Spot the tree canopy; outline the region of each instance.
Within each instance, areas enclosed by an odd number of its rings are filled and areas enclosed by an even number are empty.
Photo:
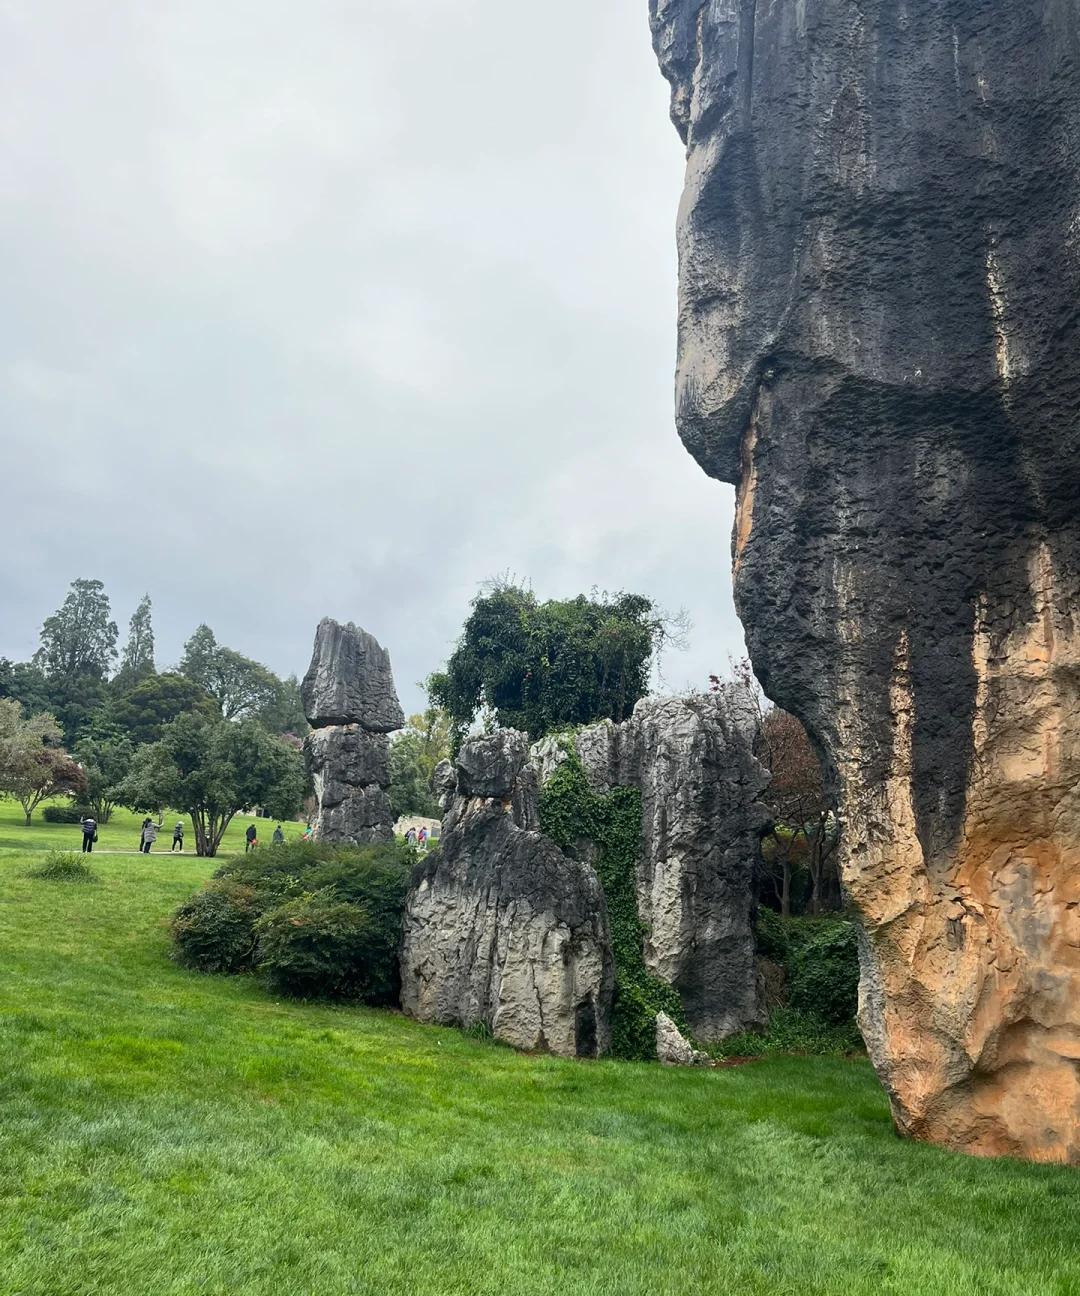
[[[174,671],[146,677],[113,700],[109,708],[109,724],[126,735],[135,746],[155,742],[161,738],[163,727],[185,712],[196,712],[208,718],[217,718],[220,714],[217,704],[200,685]]]
[[[31,823],[33,811],[46,798],[62,794],[82,794],[86,786],[83,771],[58,744],[61,736],[59,726],[54,717],[45,713],[24,719],[21,706],[13,699],[0,699],[0,794],[13,796],[23,808],[27,826]]]
[[[130,686],[142,679],[155,674],[154,645],[154,635],[152,625],[152,605],[150,597],[147,593],[140,601],[130,620],[128,638],[122,655],[120,668],[115,681],[122,686]]]
[[[218,704],[225,720],[251,717],[277,703],[281,699],[282,682],[265,666],[219,643],[209,626],[202,624],[195,631],[185,646],[179,669],[182,674],[205,690]]]
[[[61,607],[44,622],[40,634],[40,646],[33,659],[49,677],[73,681],[85,676],[101,681],[109,673],[117,655],[118,626],[111,618],[110,604],[101,581],[78,579],[73,581],[70,590]]]
[[[667,636],[669,623],[646,597],[628,593],[581,595],[573,599],[539,602],[531,590],[500,582],[475,599],[461,637],[444,670],[427,680],[431,701],[447,710],[460,736],[483,710],[499,726],[521,729],[535,738],[556,730],[608,718],[618,722],[626,719],[647,691],[651,664]]]
[[[198,856],[215,856],[223,834],[234,815],[242,809],[261,806],[273,816],[286,819],[300,810],[307,782],[301,757],[290,745],[272,736],[256,722],[213,720],[189,711],[165,727],[160,740],[140,749],[119,792],[120,800],[138,811],[170,806],[184,810],[191,817]]]
[[[389,754],[391,806],[395,819],[411,814],[427,817],[440,817],[441,811],[432,789],[432,781],[436,766],[451,754],[452,723],[448,714],[442,708],[428,707],[424,713],[410,716],[405,728],[391,738]]]

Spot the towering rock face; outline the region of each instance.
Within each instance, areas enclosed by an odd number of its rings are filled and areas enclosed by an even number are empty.
[[[602,1054],[610,1042],[614,963],[603,888],[592,865],[596,843],[582,842],[573,859],[539,831],[538,791],[569,754],[563,740],[549,739],[529,749],[524,735],[506,732],[464,743],[454,767],[442,767],[438,781],[446,808],[439,854],[426,861],[407,902],[402,970],[402,1007],[420,1019],[467,1026],[483,1021],[498,1038],[523,1048],[544,1047],[566,1056]],[[763,1019],[752,935],[753,864],[766,814],[758,799],[767,778],[752,754],[754,717],[725,695],[642,701],[624,725],[600,724],[578,732],[573,745],[593,792],[605,794],[617,787],[637,788],[642,798],[641,850],[635,878],[638,912],[646,929],[644,959],[648,970],[678,990],[687,1022],[698,1039],[708,1043]]]
[[[393,840],[393,816],[389,800],[388,733],[403,726],[404,719],[394,686],[388,653],[369,634],[350,623],[343,626],[327,617],[318,625],[312,662],[300,688],[306,716],[313,727],[304,749],[319,804],[317,834],[320,840],[361,844]]]
[[[687,145],[687,180],[679,217],[680,295],[677,419],[684,442],[709,474],[736,485],[735,589],[755,668],[770,697],[802,718],[829,759],[839,789],[844,827],[842,875],[865,928],[860,1016],[868,1046],[904,1133],[978,1153],[1080,1162],[1080,338],[1080,166],[1074,144],[1080,130],[1080,11],[1072,0],[988,7],[980,0],[848,1],[651,0],[654,43],[672,90],[672,116]]]

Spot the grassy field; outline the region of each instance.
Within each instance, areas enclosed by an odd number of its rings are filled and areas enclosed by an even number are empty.
[[[672,1071],[644,1064],[575,1063],[523,1056],[449,1030],[423,1027],[388,1012],[273,1001],[253,980],[211,978],[182,971],[168,961],[166,916],[213,868],[195,857],[96,855],[94,884],[46,883],[25,875],[57,829],[21,828],[11,803],[0,803],[0,1287],[3,1296],[371,1294],[375,1296],[597,1294],[789,1293],[1067,1296],[1080,1291],[1080,1177],[1066,1170],[970,1160],[896,1139],[875,1077],[864,1061],[790,1058],[713,1071]],[[118,845],[134,834],[118,822]]]

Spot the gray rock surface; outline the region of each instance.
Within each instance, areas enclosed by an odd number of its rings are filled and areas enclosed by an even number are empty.
[[[663,1064],[684,1066],[701,1065],[709,1065],[710,1059],[707,1054],[695,1049],[682,1033],[675,1022],[665,1013],[661,1011],[656,1016],[656,1046],[657,1060]]]
[[[305,756],[319,805],[316,829],[318,840],[364,844],[393,841],[393,816],[389,799],[388,728],[402,727],[403,718],[390,671],[389,656],[369,634],[350,623],[343,627],[327,617],[318,626],[312,663],[301,687],[305,709],[313,728],[305,743]]]
[[[525,735],[505,731],[465,743],[454,766],[441,766],[435,780],[445,808],[440,857],[426,864],[408,899],[402,962],[403,1008],[420,1019],[468,1026],[483,1020],[497,1037],[524,1048],[544,1047],[565,1055],[590,1055],[608,1046],[613,972],[605,905],[587,842],[570,858],[539,832],[538,789],[568,755],[563,740],[548,739],[529,749]],[[621,785],[641,790],[643,810],[642,852],[636,879],[639,911],[648,933],[644,952],[648,968],[679,991],[691,1030],[707,1042],[763,1020],[751,922],[758,833],[768,818],[758,798],[767,779],[752,753],[755,718],[732,694],[642,701],[627,723],[591,726],[575,736],[576,749],[591,784],[599,794]]]
[[[318,626],[312,660],[301,686],[301,696],[306,716],[314,729],[332,725],[360,724],[370,732],[390,733],[403,727],[404,717],[395,689],[389,655],[370,634],[350,622],[344,625],[325,617]]]
[[[536,773],[525,766],[527,747],[523,735],[502,733],[466,742],[456,764],[456,786],[442,828],[439,852],[420,863],[407,903],[401,961],[403,1010],[422,1021],[467,1027],[483,1022],[496,1038],[525,1050],[544,1049],[563,1056],[597,1056],[608,1048],[614,972],[602,887],[590,866],[569,859],[549,839],[523,825],[536,820]],[[476,786],[497,789],[491,796],[472,791]]]
[[[1080,207],[1080,7],[1072,0],[1009,4],[824,0],[771,4],[742,0],[650,0],[654,44],[672,88],[672,115],[688,149],[678,228],[680,271],[677,420],[683,441],[708,473],[738,488],[733,545],[735,594],[755,669],[770,697],[803,720],[834,773],[843,817],[842,879],[864,922],[862,1028],[902,1132],[971,1152],[1080,1162],[1080,590],[1080,245],[1076,214]]]
[[[745,697],[735,690],[680,698],[645,699],[638,703],[631,719],[618,726],[610,723],[585,728],[576,736],[577,751],[594,791],[604,792],[615,786],[637,787],[642,795],[643,823],[642,848],[637,875],[638,909],[647,931],[644,953],[647,968],[679,991],[688,1024],[697,1038],[712,1043],[735,1031],[763,1023],[764,1016],[755,961],[755,943],[752,929],[754,868],[760,834],[770,818],[760,799],[769,778],[752,753],[757,716]]]

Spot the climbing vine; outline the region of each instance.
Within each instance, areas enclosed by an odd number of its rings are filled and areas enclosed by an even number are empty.
[[[579,854],[582,842],[594,842],[598,854],[594,864],[605,894],[615,963],[615,993],[612,1017],[612,1055],[624,1059],[650,1060],[656,1057],[655,1018],[662,1010],[685,1029],[680,998],[674,989],[647,971],[642,950],[646,931],[638,913],[634,874],[640,851],[642,824],[642,799],[637,789],[617,788],[604,797],[592,791],[577,753],[570,747],[565,759],[540,792],[540,819],[542,831],[568,853]]]

